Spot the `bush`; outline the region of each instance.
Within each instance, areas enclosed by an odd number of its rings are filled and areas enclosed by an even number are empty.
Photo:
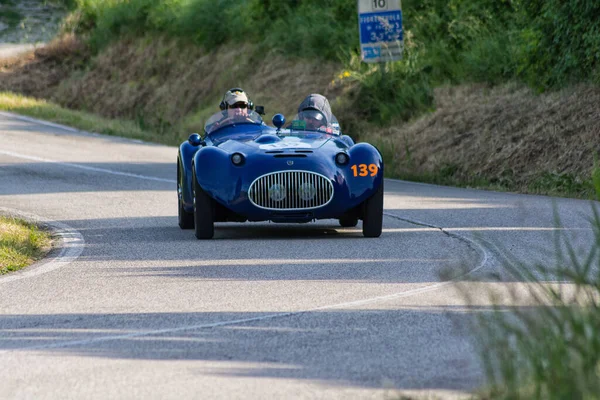
[[[588,80],[595,74],[597,78],[600,67],[600,26],[597,21],[600,16],[600,3],[595,0],[522,0],[521,12],[522,36],[522,48],[521,67],[528,82],[542,90],[549,87],[557,87],[564,86],[570,83]]]
[[[353,93],[351,103],[345,107],[352,109],[352,117],[372,122],[375,121],[384,124],[396,119],[407,120],[433,107],[433,90],[427,72],[423,71],[419,59],[419,53],[417,49],[410,49],[406,60],[381,64],[363,64],[357,54],[352,57],[347,65],[347,70],[338,77],[342,84],[351,84]]]
[[[432,88],[440,85],[468,83],[499,84],[509,80],[522,79],[541,90],[562,86],[576,81],[595,80],[600,84],[600,26],[596,22],[600,9],[600,4],[592,0],[480,0],[406,0],[402,3],[405,35],[405,59],[378,69],[360,62],[356,2],[345,0],[86,0],[63,0],[77,2],[77,9],[71,18],[70,28],[80,34],[88,35],[96,51],[116,38],[126,35],[139,36],[167,35],[188,40],[210,50],[226,43],[248,41],[258,43],[261,57],[272,50],[293,57],[342,61],[352,78],[354,96],[347,104],[358,110],[361,118],[386,123],[396,118],[409,119],[433,107]]]

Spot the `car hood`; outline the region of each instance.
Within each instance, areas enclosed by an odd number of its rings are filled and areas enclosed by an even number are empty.
[[[337,151],[345,149],[348,147],[346,143],[335,136],[318,132],[308,132],[289,135],[283,134],[284,135],[264,134],[249,140],[243,141],[244,144],[251,147],[258,152],[275,152],[284,151],[289,149],[300,150],[313,150],[330,148],[335,148]]]
[[[290,150],[300,152],[304,150],[307,152],[337,152],[347,150],[350,145],[339,136],[322,132],[308,131],[291,131],[287,129],[281,130],[278,135],[273,128],[264,127],[260,131],[232,132],[225,132],[218,136],[213,135],[211,138],[214,145],[226,151],[231,152],[239,151],[248,155],[252,153],[257,154],[281,153]]]
[[[333,138],[329,137],[320,137],[316,139],[301,138],[296,136],[278,137],[270,134],[269,137],[262,136],[253,141],[249,141],[244,144],[246,144],[260,150],[269,151],[273,151],[291,149],[319,149],[328,143]]]

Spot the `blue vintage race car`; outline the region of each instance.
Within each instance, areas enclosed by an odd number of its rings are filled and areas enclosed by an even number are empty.
[[[367,237],[379,237],[382,231],[383,201],[383,161],[378,149],[367,143],[355,144],[349,136],[342,135],[335,117],[328,121],[311,111],[300,113],[284,129],[285,119],[280,113],[273,117],[274,128],[266,125],[259,114],[252,110],[228,109],[213,115],[206,123],[203,137],[194,133],[179,147],[177,177],[179,227],[183,229],[194,229],[197,239],[209,239],[214,236],[214,222],[271,221],[285,223],[305,223],[320,219],[338,219],[342,227],[354,227],[361,218],[363,235]]]

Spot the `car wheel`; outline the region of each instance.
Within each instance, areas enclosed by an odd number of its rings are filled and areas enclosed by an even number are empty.
[[[355,227],[358,223],[358,218],[352,217],[343,217],[339,219],[339,223],[341,227]]]
[[[184,210],[183,203],[183,197],[182,191],[180,171],[180,166],[178,162],[177,181],[178,208],[178,223],[180,228],[185,230],[186,229],[194,229],[194,217],[193,213],[188,212]]]
[[[383,180],[377,191],[373,196],[365,201],[364,207],[363,224],[362,229],[364,237],[379,237],[382,232],[383,208],[383,199],[384,189],[383,191]]]
[[[193,187],[195,235],[197,239],[211,239],[214,234],[214,208],[213,199],[202,189],[198,183],[194,171],[193,176]]]

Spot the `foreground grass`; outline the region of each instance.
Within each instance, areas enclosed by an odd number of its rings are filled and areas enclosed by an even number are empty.
[[[554,262],[522,262],[502,248],[504,257],[503,267],[510,275],[509,280],[526,284],[523,291],[509,285],[500,293],[490,293],[490,297],[496,305],[498,300],[511,306],[499,306],[491,312],[481,313],[478,320],[478,344],[490,387],[474,398],[486,399],[600,399],[600,212],[597,205],[592,205],[593,217],[590,225],[594,233],[594,240],[583,248],[575,242],[576,237],[561,230],[556,231],[554,239]],[[476,300],[470,299],[467,286],[462,290],[469,303],[475,304]],[[561,227],[560,219],[556,215],[555,226]]]
[[[150,131],[140,129],[135,123],[128,121],[107,119],[85,112],[70,110],[44,100],[36,99],[8,92],[0,92],[0,111],[7,111],[62,124],[82,130],[92,132],[115,136],[125,137],[165,144],[175,144],[173,139]]]
[[[51,240],[50,235],[46,232],[38,228],[34,225],[21,220],[9,217],[0,217],[0,275],[15,271],[25,267],[44,256],[50,248]]]

